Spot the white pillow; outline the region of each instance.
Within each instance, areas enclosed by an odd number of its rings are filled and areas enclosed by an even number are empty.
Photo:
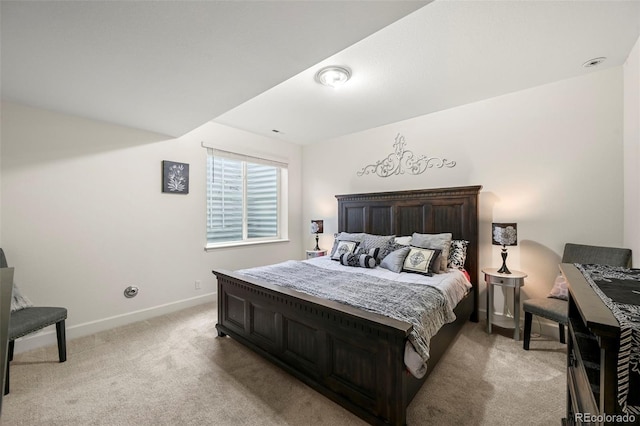
[[[407,246],[411,244],[412,237],[410,236],[403,236],[401,237],[395,237],[395,243]]]

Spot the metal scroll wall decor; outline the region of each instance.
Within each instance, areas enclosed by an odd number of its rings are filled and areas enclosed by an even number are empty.
[[[394,175],[399,175],[407,173],[417,175],[424,173],[427,169],[435,167],[440,168],[446,167],[451,168],[455,166],[456,162],[441,158],[435,157],[429,157],[424,155],[416,156],[411,150],[405,150],[406,143],[404,136],[398,134],[393,145],[394,151],[385,158],[374,163],[366,166],[357,172],[358,177],[374,173],[381,177],[388,177]]]

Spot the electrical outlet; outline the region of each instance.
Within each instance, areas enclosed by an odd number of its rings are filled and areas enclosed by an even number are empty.
[[[196,280],[195,283],[195,289],[197,290],[201,289],[201,282],[200,280]]]

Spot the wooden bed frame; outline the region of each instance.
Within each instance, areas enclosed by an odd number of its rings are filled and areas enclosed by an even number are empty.
[[[407,323],[222,270],[214,270],[218,283],[218,335],[232,337],[282,368],[313,388],[372,424],[405,425],[406,409],[428,375],[468,319],[478,322],[478,196],[481,186],[344,195],[338,195],[338,229],[345,232],[364,232],[381,235],[410,235],[414,232],[425,233],[453,232],[453,238],[468,240],[466,266],[474,289],[454,309],[458,320],[444,326],[431,340],[427,376],[418,380],[407,371],[403,361],[405,342],[412,326]]]

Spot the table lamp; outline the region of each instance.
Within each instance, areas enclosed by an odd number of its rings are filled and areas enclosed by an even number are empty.
[[[315,251],[319,251],[320,250],[319,245],[319,234],[323,233],[323,220],[311,220],[311,224],[310,231],[311,229],[311,234],[315,234],[316,244],[314,249]]]
[[[492,223],[492,245],[502,245],[501,255],[503,263],[501,268],[496,272],[507,274],[512,274],[506,266],[507,252],[506,246],[513,246],[517,245],[517,223]]]

